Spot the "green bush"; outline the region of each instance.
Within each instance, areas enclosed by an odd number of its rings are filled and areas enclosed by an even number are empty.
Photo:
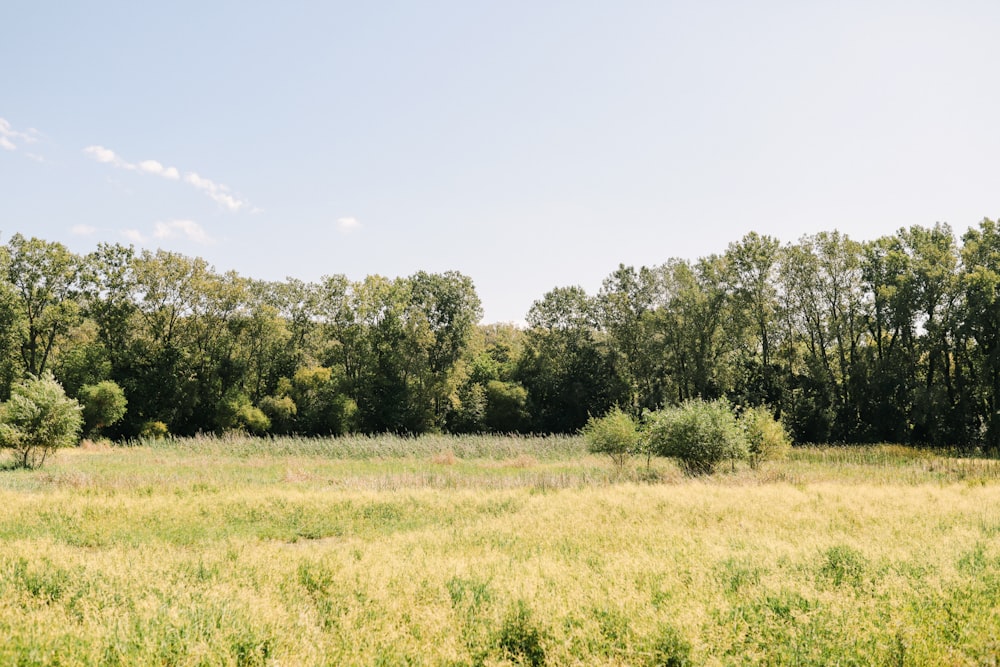
[[[260,408],[253,406],[248,397],[242,393],[233,391],[225,396],[218,409],[217,424],[223,430],[247,431],[256,435],[261,435],[267,432],[271,427],[271,420]]]
[[[651,450],[656,454],[677,459],[683,469],[689,474],[711,474],[721,462],[728,460],[733,461],[748,457],[748,443],[730,404],[724,398],[709,402],[697,398],[676,406],[647,414],[647,431]]]
[[[77,401],[66,396],[62,387],[49,372],[40,377],[30,377],[12,386],[10,400],[0,406],[0,446],[14,451],[16,465],[26,468],[34,468],[42,465],[49,454],[57,448],[73,446],[77,443],[82,424],[81,407]]]
[[[747,440],[748,448],[748,456],[751,467],[756,468],[763,460],[779,460],[786,457],[791,447],[791,440],[782,423],[774,418],[769,409],[763,405],[753,408],[749,408],[742,413],[739,421]]]
[[[107,380],[91,385],[85,385],[80,389],[79,398],[83,406],[83,417],[86,433],[94,435],[98,434],[102,428],[109,426],[117,422],[125,415],[128,403],[122,388],[113,381]]]
[[[294,419],[297,414],[297,407],[294,401],[290,396],[285,395],[283,396],[267,396],[262,399],[259,404],[260,409],[270,420],[275,432],[282,433],[287,433],[291,431]]]
[[[166,438],[169,434],[169,430],[165,422],[152,420],[143,423],[140,433],[141,437],[145,438],[158,439]]]
[[[623,470],[630,457],[638,452],[640,448],[641,436],[637,423],[632,417],[616,407],[603,417],[597,418],[591,417],[582,430],[590,452],[609,455],[619,472]]]

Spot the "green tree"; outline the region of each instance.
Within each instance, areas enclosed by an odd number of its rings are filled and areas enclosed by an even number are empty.
[[[618,473],[622,473],[630,458],[639,452],[641,437],[638,425],[633,417],[616,406],[603,417],[591,417],[581,431],[588,445],[589,452],[608,455],[611,459]]]
[[[696,398],[714,398],[723,394],[730,385],[733,336],[727,335],[727,326],[733,320],[730,316],[730,300],[725,281],[725,261],[717,256],[711,256],[692,263],[675,258],[659,269],[663,286],[662,305],[651,318],[648,336],[658,340],[661,347],[663,393],[662,402],[676,402]]]
[[[57,341],[80,321],[79,290],[79,259],[61,244],[46,242],[37,238],[27,239],[16,233],[7,244],[7,280],[13,287],[15,309],[22,325],[19,329],[19,341],[20,357],[25,373],[38,376],[46,370]]]
[[[83,405],[82,413],[85,432],[94,435],[98,434],[104,427],[109,426],[119,421],[125,415],[128,403],[122,388],[115,381],[106,380],[96,384],[83,386],[78,395],[78,399]]]
[[[615,403],[627,403],[628,390],[615,370],[613,360],[606,347],[599,339],[594,316],[594,303],[581,287],[555,288],[534,304],[526,317],[530,328],[526,337],[525,350],[513,378],[528,390],[528,410],[532,417],[532,430],[545,433],[566,433],[578,431],[592,414],[604,414]]]
[[[675,458],[688,474],[712,474],[722,461],[733,461],[746,458],[748,454],[747,440],[728,401],[721,399],[710,401],[696,399],[687,401],[676,407],[667,408],[647,415],[647,430],[651,451],[659,455]]]
[[[39,377],[32,376],[12,386],[11,398],[0,406],[0,447],[12,450],[17,465],[26,468],[35,468],[43,465],[46,459],[55,449],[77,444],[82,423],[81,408],[77,401],[66,397],[62,387],[49,372]]]
[[[632,267],[620,266],[605,280],[595,302],[599,322],[608,339],[615,356],[616,366],[623,381],[630,389],[629,410],[636,415],[642,407],[652,407],[657,401],[651,386],[651,370],[649,363],[648,338],[644,329],[645,318],[653,309],[656,292],[656,272],[645,267],[637,271]]]
[[[972,352],[972,369],[979,382],[975,395],[975,419],[981,427],[983,444],[994,450],[1000,449],[1000,226],[996,221],[984,219],[976,229],[970,229],[963,237],[961,282],[967,303],[966,326],[975,346]]]
[[[741,331],[735,338],[739,342],[742,373],[737,389],[742,401],[758,404],[765,403],[780,404],[781,393],[780,380],[780,368],[775,362],[774,353],[780,334],[778,307],[777,276],[781,250],[779,240],[750,231],[740,242],[730,244],[725,255],[732,293],[732,324]]]

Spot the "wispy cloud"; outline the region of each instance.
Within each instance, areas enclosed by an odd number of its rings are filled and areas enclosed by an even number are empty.
[[[101,163],[108,164],[125,169],[136,170],[136,166],[127,162],[118,156],[113,150],[97,145],[85,147],[84,152],[92,156],[97,161]]]
[[[72,234],[82,236],[86,236],[94,234],[98,230],[94,227],[89,225],[83,224],[78,224],[73,226],[70,230]]]
[[[213,240],[198,223],[191,220],[173,220],[165,222],[155,222],[154,227],[153,236],[158,239],[166,239],[170,238],[181,237],[199,244],[211,244]]]
[[[184,180],[195,188],[204,192],[211,198],[218,203],[233,211],[239,210],[246,203],[233,197],[226,186],[216,183],[206,178],[202,178],[196,173],[192,172],[185,175]]]
[[[0,147],[8,151],[17,151],[19,144],[27,144],[34,143],[37,139],[38,132],[34,128],[30,128],[25,132],[14,130],[11,124],[5,118],[0,118]]]
[[[153,224],[152,232],[148,235],[137,229],[125,229],[120,232],[127,240],[139,244],[145,244],[152,240],[181,239],[204,245],[214,244],[214,239],[210,237],[203,227],[193,220],[185,219],[178,220],[158,221]]]
[[[142,172],[159,175],[170,180],[178,180],[180,177],[178,170],[173,167],[165,167],[156,160],[146,160],[138,163],[138,167]]]
[[[134,229],[126,229],[121,232],[124,237],[129,240],[135,243],[144,243],[146,240],[145,236],[138,230]]]
[[[360,228],[361,224],[357,218],[353,217],[341,217],[336,220],[336,224],[339,231],[343,234],[348,234]]]
[[[175,167],[168,167],[156,160],[149,159],[134,163],[127,161],[112,150],[99,145],[92,145],[83,149],[84,153],[88,154],[99,163],[108,164],[121,169],[160,176],[168,180],[176,181],[181,180],[181,172]],[[246,206],[247,202],[234,196],[227,186],[203,177],[195,172],[186,172],[182,181],[204,193],[220,205],[232,211],[237,211]]]

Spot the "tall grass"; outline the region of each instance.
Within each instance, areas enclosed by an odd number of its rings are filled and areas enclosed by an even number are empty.
[[[203,435],[191,438],[137,439],[127,442],[126,446],[146,447],[159,450],[180,450],[195,454],[223,454],[231,456],[248,457],[261,455],[276,456],[320,456],[337,459],[424,458],[448,452],[461,459],[508,459],[520,456],[532,456],[542,460],[562,460],[586,455],[586,445],[580,437],[559,435],[545,436],[501,435],[426,435],[415,437],[388,434],[374,435],[354,435],[321,438],[292,436],[258,437],[236,434],[222,435]]]
[[[663,459],[619,482],[606,459],[587,456],[573,441],[471,438],[465,450],[458,439],[356,438],[345,442],[203,438],[64,452],[46,470],[0,472],[0,664],[23,665],[665,665],[971,665],[996,663],[1000,648],[1000,490],[992,462],[891,447],[794,450],[789,461],[692,480]]]

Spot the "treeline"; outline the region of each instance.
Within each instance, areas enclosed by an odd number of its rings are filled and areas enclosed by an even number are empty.
[[[217,273],[202,259],[107,244],[82,257],[55,243],[14,235],[0,251],[0,396],[19,378],[51,371],[71,396],[105,379],[125,389],[129,411],[108,435],[131,436],[148,430],[183,434],[240,429],[258,433],[339,434],[349,432],[573,432],[615,405],[635,415],[692,398],[726,398],[736,406],[768,405],[800,442],[894,442],[965,447],[1000,448],[1000,228],[986,219],[957,239],[948,225],[908,228],[870,242],[856,242],[837,232],[819,233],[788,244],[752,232],[720,253],[693,261],[673,259],[658,267],[618,267],[594,296],[577,287],[554,288],[531,306],[525,330],[511,325],[479,325],[481,307],[471,279],[457,272],[425,273],[394,279],[372,276],[356,283],[338,274],[314,283],[257,281],[232,273]]]

